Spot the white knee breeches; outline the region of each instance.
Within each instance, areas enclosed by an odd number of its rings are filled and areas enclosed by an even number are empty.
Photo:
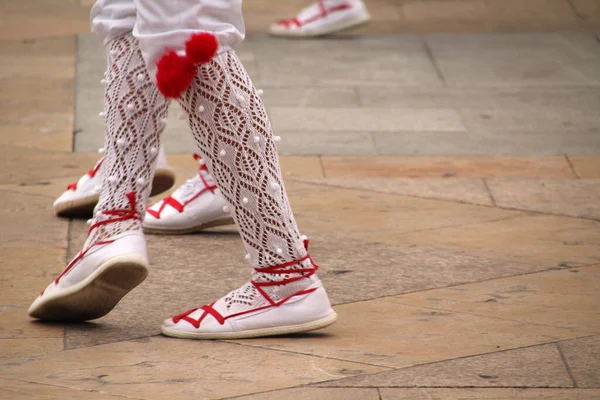
[[[219,44],[219,52],[229,50],[241,42],[246,34],[242,14],[242,0],[98,0],[93,7],[91,15],[92,31],[106,43],[131,31],[137,39],[151,77],[156,77],[156,61],[169,49],[183,54],[186,42],[193,33],[208,32],[214,34]]]

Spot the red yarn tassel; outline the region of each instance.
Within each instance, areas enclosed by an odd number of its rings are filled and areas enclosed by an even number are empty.
[[[161,57],[157,63],[157,67],[158,71],[156,76],[158,89],[166,98],[178,98],[190,85],[193,80],[196,73],[197,65],[209,62],[216,53],[218,48],[218,43],[214,35],[209,33],[200,33],[192,35],[186,43],[186,56],[180,56],[174,50],[169,51]]]
[[[209,62],[216,53],[218,48],[218,43],[214,35],[204,32],[202,33],[194,34],[186,43],[186,53],[188,58],[195,64],[203,64]]]
[[[158,90],[167,98],[178,98],[190,85],[195,75],[196,71],[196,66],[186,58],[179,55],[174,51],[170,51],[163,55],[157,63],[157,73],[156,77]]]

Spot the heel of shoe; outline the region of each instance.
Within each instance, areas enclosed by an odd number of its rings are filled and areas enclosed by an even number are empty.
[[[37,298],[28,310],[30,316],[39,319],[57,321],[87,321],[102,317],[110,312],[124,296],[144,281],[148,274],[148,264],[145,258],[136,255],[118,256],[107,261],[85,280],[75,285]]]

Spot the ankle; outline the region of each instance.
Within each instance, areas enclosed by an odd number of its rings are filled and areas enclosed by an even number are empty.
[[[136,231],[143,232],[142,222],[143,220],[142,214],[143,210],[139,212],[136,196],[136,192],[132,191],[125,196],[128,203],[126,206],[117,208],[110,208],[105,204],[99,204],[96,210],[94,217],[87,222],[91,225],[88,231],[88,236],[84,247],[86,248],[100,242],[131,231]]]

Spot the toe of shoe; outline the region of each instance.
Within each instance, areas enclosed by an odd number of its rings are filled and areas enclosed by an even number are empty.
[[[163,321],[162,326],[164,328],[170,328],[168,329],[175,328],[178,324],[174,322],[172,318],[168,318]]]
[[[271,25],[269,29],[269,33],[272,35],[281,36],[288,36],[291,34],[291,30],[284,25],[279,23],[275,23]]]
[[[69,190],[68,190],[64,192],[54,201],[53,206],[57,207],[56,206],[71,200],[73,196],[73,192]]]

